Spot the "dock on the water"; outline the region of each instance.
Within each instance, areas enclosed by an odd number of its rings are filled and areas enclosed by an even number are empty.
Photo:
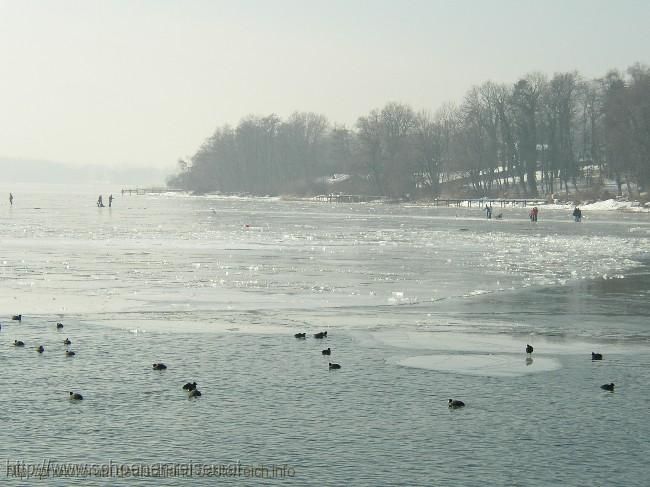
[[[329,193],[331,194],[318,195],[313,198],[318,201],[332,203],[332,202],[341,203],[354,203],[375,201],[383,199],[383,196],[361,195],[357,195],[341,194]]]
[[[503,208],[510,206],[511,207],[526,207],[529,205],[541,205],[546,203],[546,200],[541,198],[525,199],[515,199],[482,198],[478,199],[436,199],[432,201],[435,206],[452,206],[459,207],[463,206],[472,207],[483,207],[487,205],[492,206],[499,206]]]
[[[160,187],[150,187],[148,188],[124,188],[121,190],[121,194],[124,195],[126,194],[131,195],[159,194],[163,193],[176,192],[182,192],[186,190],[174,188]]]

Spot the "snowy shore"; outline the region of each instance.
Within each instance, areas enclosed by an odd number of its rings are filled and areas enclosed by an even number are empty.
[[[584,210],[595,211],[611,211],[650,212],[650,202],[643,204],[637,200],[617,199],[607,199],[609,200],[589,201],[580,202],[577,206]],[[218,194],[210,193],[198,195],[188,192],[184,193],[163,193],[167,196],[174,197],[195,197],[218,200],[248,200],[291,201],[313,201],[315,197],[309,197],[292,195],[272,196],[259,196],[236,194]],[[544,203],[537,199],[534,205],[553,210],[572,210],[576,205],[572,202]],[[501,198],[473,198],[461,201],[460,207],[469,207],[471,202],[471,207],[477,207],[477,202],[501,201]],[[438,206],[430,200],[402,202],[408,206]],[[375,200],[377,201],[354,204],[368,204],[387,203],[394,204],[395,200]],[[514,202],[523,200],[518,199],[513,201],[513,206],[520,206]],[[529,202],[528,206],[534,206]],[[450,198],[458,200],[461,198]]]
[[[582,202],[576,205],[574,202],[566,202],[546,203],[538,200],[533,205],[529,200],[528,207],[537,206],[544,208],[546,210],[572,210],[577,206],[583,210],[594,211],[622,211],[650,213],[650,203],[643,204],[635,200],[630,200],[608,199],[609,200],[589,201]],[[460,207],[475,207],[481,209],[481,207],[476,204],[485,201],[484,203],[502,201],[500,198],[480,198],[461,201]],[[409,203],[410,206],[435,206],[432,202],[428,202]],[[518,199],[513,201],[513,207],[521,206],[521,203],[514,203],[522,200]],[[509,201],[505,198],[503,201]]]
[[[642,204],[638,201],[621,200],[613,199],[599,201],[587,202],[578,205],[582,210],[599,211],[610,211],[614,210],[640,212],[650,212],[650,203]],[[575,205],[570,203],[555,203],[542,205],[547,209],[571,209],[575,207]]]

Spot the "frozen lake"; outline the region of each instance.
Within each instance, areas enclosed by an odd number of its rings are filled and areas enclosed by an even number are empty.
[[[0,362],[0,407],[6,420],[0,458],[10,462],[109,463],[194,463],[292,466],[295,475],[271,481],[304,485],[645,485],[647,475],[650,342],[650,218],[647,213],[583,212],[583,223],[574,223],[568,210],[540,210],[538,223],[529,222],[526,209],[504,209],[503,220],[487,220],[480,209],[325,203],[171,195],[117,196],[112,208],[95,208],[96,193],[49,188],[14,189],[14,208],[0,204]],[[181,384],[196,380],[204,396],[189,402]],[[447,398],[463,399],[468,407],[449,411]],[[78,481],[86,485],[106,483],[106,479],[85,476]],[[63,339],[69,337],[76,357],[65,357]],[[81,404],[66,399],[71,389],[85,395]],[[166,362],[167,371],[151,371],[152,362]],[[601,391],[600,384],[616,382],[615,393]],[[536,347],[530,361],[523,352],[527,342]],[[309,335],[327,329],[329,338],[318,340]],[[342,370],[328,371],[327,360],[342,364]],[[591,351],[603,353],[603,362],[591,362]],[[214,480],[193,475],[193,484],[210,483]],[[70,478],[51,479],[52,484],[69,485]],[[151,485],[179,480],[149,478]],[[309,338],[297,341],[292,334],[305,331]],[[20,312],[25,316],[20,324],[9,319]],[[25,342],[24,349],[12,346],[16,338]],[[110,484],[128,483],[128,479],[112,478]],[[330,359],[319,351],[331,346]],[[242,475],[234,483],[251,482]]]

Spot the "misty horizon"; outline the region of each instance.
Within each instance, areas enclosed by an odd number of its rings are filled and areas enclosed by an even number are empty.
[[[111,167],[99,165],[66,164],[61,162],[0,157],[0,172],[3,184],[12,183],[90,184],[114,184],[140,186],[164,186],[165,180],[169,175],[169,171],[163,168],[139,167]]]

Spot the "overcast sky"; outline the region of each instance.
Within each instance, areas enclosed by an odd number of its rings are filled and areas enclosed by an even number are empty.
[[[174,168],[177,158],[191,155],[218,125],[234,124],[245,115],[276,113],[284,118],[294,110],[320,112],[333,121],[353,125],[357,117],[390,101],[406,102],[416,108],[434,110],[447,101],[460,101],[468,88],[487,80],[512,83],[527,72],[537,70],[550,74],[573,69],[588,77],[600,77],[610,68],[624,69],[634,62],[650,63],[650,0],[172,0],[0,0],[0,156],[121,167],[130,165]]]

